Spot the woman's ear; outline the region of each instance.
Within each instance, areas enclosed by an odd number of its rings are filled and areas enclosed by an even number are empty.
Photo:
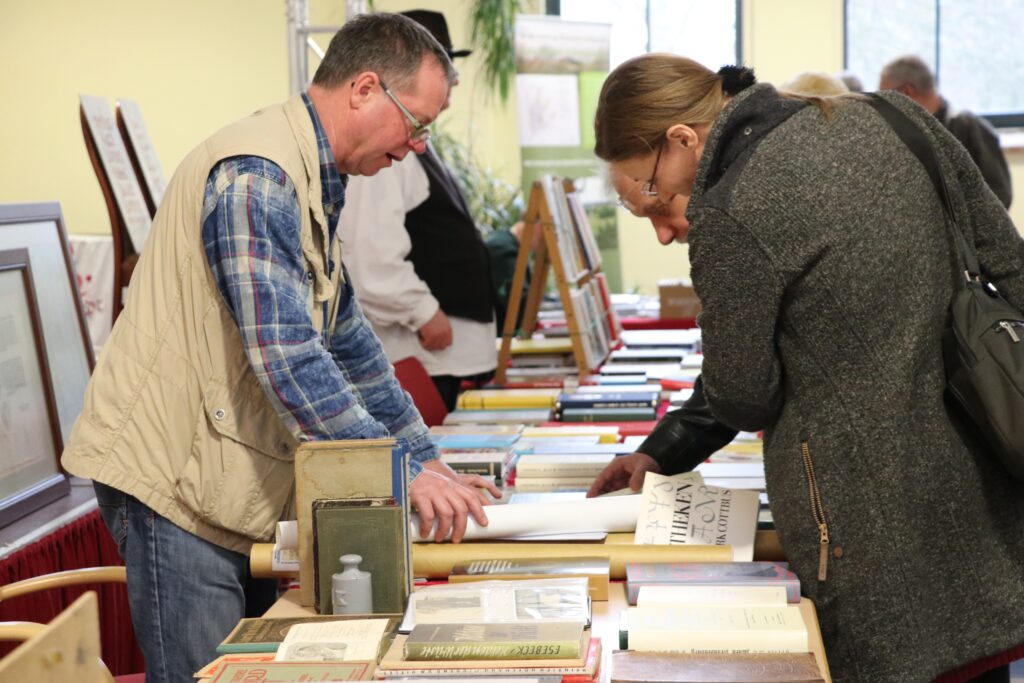
[[[692,149],[696,148],[699,142],[699,136],[696,130],[691,127],[684,124],[675,124],[667,130],[666,135],[670,145],[677,145],[685,149]]]

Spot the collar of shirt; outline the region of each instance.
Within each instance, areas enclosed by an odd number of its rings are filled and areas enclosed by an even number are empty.
[[[332,239],[336,228],[344,200],[347,177],[339,174],[327,136],[312,102],[307,93],[303,93],[302,98],[312,122],[317,143],[322,189],[322,201],[325,213],[328,218],[330,235]]]

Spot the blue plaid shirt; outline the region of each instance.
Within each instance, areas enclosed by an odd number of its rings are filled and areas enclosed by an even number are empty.
[[[206,184],[202,216],[202,236],[207,259],[218,287],[239,328],[246,353],[260,383],[283,422],[300,440],[327,440],[393,437],[406,440],[412,452],[412,477],[422,470],[421,462],[438,457],[417,410],[400,387],[380,343],[355,300],[348,278],[341,288],[337,316],[330,342],[316,331],[306,308],[311,286],[299,241],[301,221],[295,186],[281,168],[263,157],[239,156],[222,160],[211,171]],[[308,95],[302,94],[316,133],[322,188],[322,201],[332,241],[343,205],[347,178],[340,177],[321,123]]]

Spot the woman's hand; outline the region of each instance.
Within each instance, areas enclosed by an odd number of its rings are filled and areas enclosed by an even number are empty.
[[[593,497],[628,487],[637,492],[642,489],[644,478],[647,472],[661,473],[659,464],[651,457],[643,453],[635,452],[628,455],[616,457],[597,477],[588,492],[586,497]]]

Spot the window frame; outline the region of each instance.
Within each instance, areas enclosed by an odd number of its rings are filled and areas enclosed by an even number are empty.
[[[975,114],[989,122],[994,127],[1000,129],[1020,128],[1024,126],[1024,111],[1004,114],[984,114],[971,110]],[[940,81],[941,67],[941,0],[933,0],[935,11],[935,50],[934,59],[936,79]],[[848,69],[850,62],[849,19],[849,11],[850,3],[856,0],[843,0],[843,55],[844,69]]]

